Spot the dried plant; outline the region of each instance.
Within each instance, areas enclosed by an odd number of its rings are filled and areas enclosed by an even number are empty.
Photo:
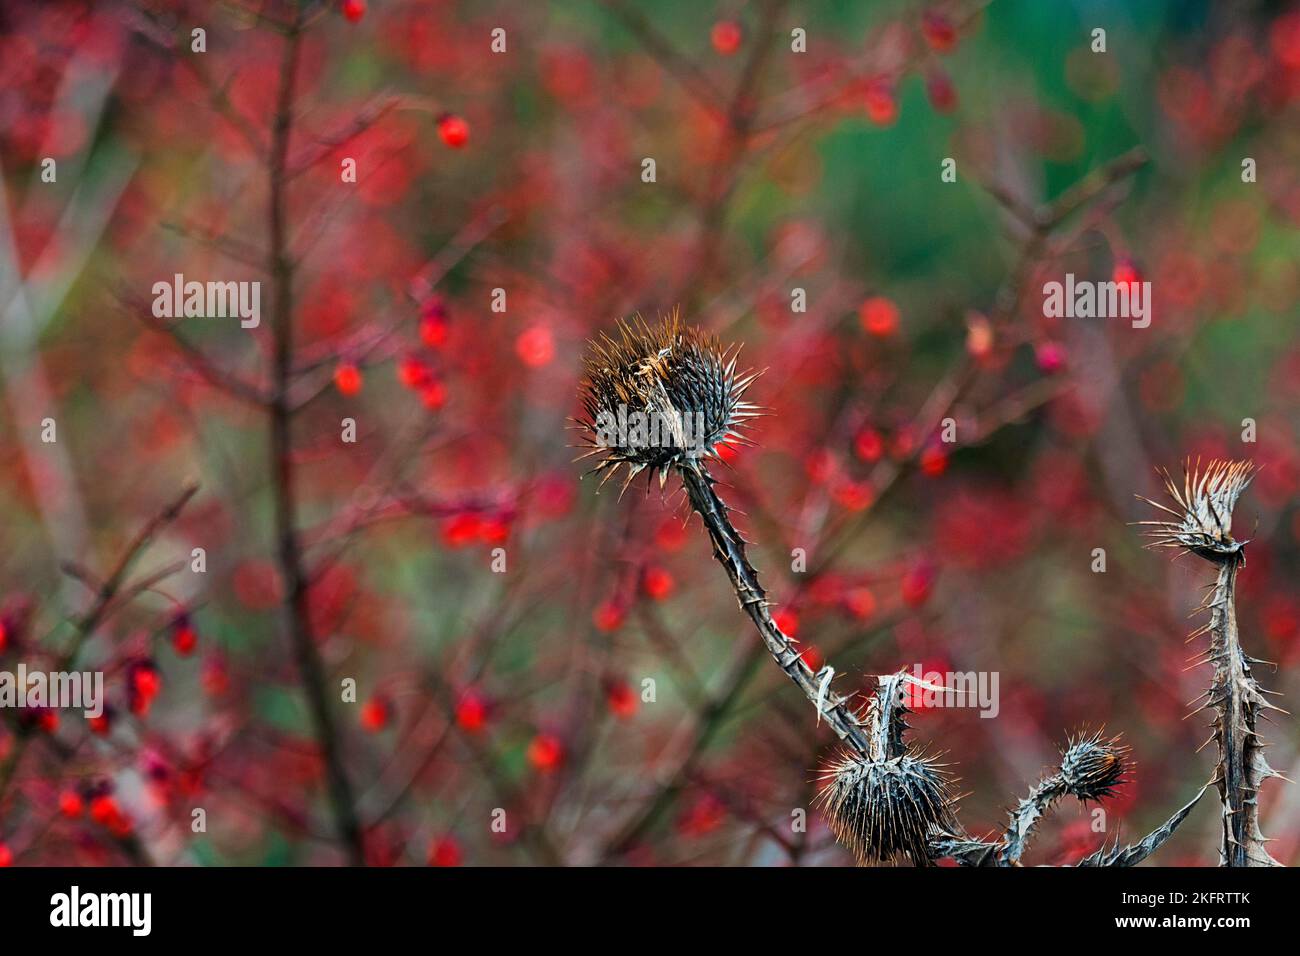
[[[1187,463],[1181,488],[1165,473],[1165,486],[1177,509],[1142,498],[1170,517],[1144,522],[1153,547],[1166,547],[1197,555],[1217,566],[1217,579],[1207,588],[1209,595],[1198,610],[1209,610],[1209,620],[1190,634],[1188,641],[1208,633],[1211,644],[1201,660],[1213,664],[1213,677],[1201,709],[1214,711],[1213,729],[1219,755],[1214,782],[1221,797],[1222,821],[1221,865],[1229,866],[1279,866],[1268,852],[1259,824],[1258,793],[1264,779],[1279,775],[1266,763],[1257,725],[1265,710],[1281,710],[1268,702],[1250,667],[1259,661],[1248,656],[1242,648],[1236,620],[1235,593],[1237,573],[1245,564],[1245,541],[1234,540],[1231,533],[1232,512],[1240,496],[1253,480],[1253,463],[1215,461],[1202,468]]]
[[[814,672],[772,617],[766,595],[706,465],[725,444],[746,440],[740,429],[759,409],[742,398],[756,375],[736,372],[738,347],[725,347],[714,337],[684,324],[676,312],[652,325],[638,318],[590,345],[582,390],[585,416],[577,422],[603,484],[622,467],[626,469],[623,490],[643,471],[663,485],[672,471],[680,477],[690,508],[700,516],[743,612],[752,620],[772,657],[844,743],[844,750],[824,769],[818,801],[838,839],[863,863],[905,859],[922,866],[949,857],[966,866],[1018,866],[1039,822],[1062,797],[1098,802],[1113,796],[1131,768],[1128,747],[1099,731],[1081,732],[1066,742],[1059,765],[1017,803],[1002,834],[994,840],[971,837],[957,821],[951,776],[934,757],[915,749],[906,739],[907,685],[930,686],[903,671],[878,678],[877,692],[863,708],[829,689],[835,670],[827,665]],[[1158,504],[1172,519],[1146,523],[1161,545],[1179,547],[1219,564],[1219,578],[1206,605],[1212,620],[1195,634],[1210,632],[1215,675],[1206,706],[1215,709],[1220,758],[1215,780],[1224,804],[1223,864],[1273,865],[1258,829],[1258,784],[1273,772],[1263,760],[1255,722],[1267,704],[1239,644],[1232,606],[1236,570],[1244,564],[1244,544],[1230,534],[1231,510],[1251,479],[1250,463],[1214,463],[1201,473],[1190,473],[1181,490],[1166,482],[1179,511]],[[1131,866],[1144,860],[1172,836],[1211,784],[1207,784],[1161,826],[1133,845],[1104,847],[1079,862],[1079,866]],[[661,435],[614,433],[610,426],[634,414],[657,417],[670,425]],[[704,424],[689,442],[684,423],[694,416]]]

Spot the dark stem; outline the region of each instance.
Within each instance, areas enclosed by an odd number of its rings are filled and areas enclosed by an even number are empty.
[[[287,198],[287,154],[291,131],[296,77],[301,45],[301,24],[296,22],[287,34],[281,70],[269,165],[270,191],[269,216],[274,348],[270,418],[270,453],[278,559],[285,586],[284,617],[298,671],[304,687],[313,727],[324,760],[329,796],[338,836],[352,865],[364,865],[364,843],[351,784],[344,767],[337,732],[326,689],[324,669],[313,634],[309,602],[308,582],[298,530],[296,480],[292,449],[292,408],[289,397],[293,348],[293,266],[288,249],[286,214]]]
[[[1258,819],[1258,793],[1263,780],[1274,773],[1264,760],[1256,727],[1260,710],[1268,706],[1260,687],[1251,674],[1250,661],[1241,647],[1235,612],[1235,581],[1240,562],[1235,553],[1220,564],[1211,602],[1210,651],[1214,674],[1206,706],[1217,711],[1214,726],[1219,755],[1215,781],[1222,803],[1222,834],[1220,862],[1224,867],[1278,866],[1267,850]]]
[[[714,546],[714,556],[725,569],[741,607],[757,628],[765,646],[777,664],[803,692],[838,736],[861,754],[868,755],[871,751],[870,737],[858,716],[848,705],[848,700],[827,689],[822,693],[822,679],[830,672],[825,668],[816,675],[803,661],[799,650],[774,622],[756,571],[747,560],[743,539],[731,523],[726,506],[713,489],[713,480],[697,462],[679,468],[690,504],[701,517]]]

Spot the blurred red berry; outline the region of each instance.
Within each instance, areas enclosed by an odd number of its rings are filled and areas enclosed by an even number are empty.
[[[460,513],[446,520],[443,525],[442,532],[442,540],[448,547],[455,548],[464,547],[478,540],[481,534],[482,520],[479,515],[471,513]]]
[[[626,617],[626,609],[622,602],[612,598],[600,603],[593,613],[593,623],[598,630],[608,633],[617,630],[623,623]]]
[[[949,113],[956,107],[957,101],[956,91],[950,77],[945,71],[936,68],[929,72],[926,78],[925,87],[928,99],[935,110],[940,113]]]
[[[919,607],[927,601],[933,589],[935,573],[934,567],[930,563],[922,561],[913,565],[906,570],[903,575],[900,588],[903,601],[910,607]]]
[[[871,506],[875,498],[874,486],[868,481],[859,481],[848,480],[837,483],[832,494],[836,502],[846,509],[853,511],[861,511]]]
[[[127,669],[127,685],[130,711],[140,717],[147,716],[153,701],[161,689],[161,675],[153,663],[146,660],[134,661]]]
[[[921,453],[919,463],[921,471],[927,476],[936,477],[943,474],[947,468],[949,456],[940,445],[931,442]]]
[[[870,427],[864,427],[858,431],[854,441],[855,451],[859,458],[867,462],[875,462],[882,456],[884,449],[884,442],[879,432]]]
[[[872,591],[864,585],[850,589],[844,596],[845,607],[852,616],[860,620],[868,619],[875,613],[877,605],[876,599]]]
[[[481,695],[473,691],[466,691],[461,696],[456,705],[455,717],[457,725],[466,732],[475,733],[480,731],[486,726],[489,709],[486,699]]]
[[[624,680],[612,680],[607,686],[606,699],[609,710],[615,717],[626,719],[634,715],[637,709],[638,699],[630,684]]]
[[[193,626],[189,615],[182,613],[175,618],[172,625],[171,640],[174,648],[179,655],[188,656],[193,652],[197,644],[197,633]]]
[[[107,736],[112,728],[112,712],[106,705],[102,713],[98,716],[87,717],[87,722],[92,732],[99,736]]]
[[[675,580],[667,570],[657,566],[652,566],[645,569],[642,578],[642,589],[647,596],[656,601],[663,600],[671,595],[675,587]]]
[[[720,20],[713,25],[710,36],[713,48],[720,54],[729,56],[738,51],[742,41],[742,31],[739,23],[733,20]]]
[[[527,758],[530,764],[539,772],[548,773],[555,771],[562,763],[564,754],[562,742],[555,736],[547,733],[540,733],[532,739],[527,749]]]
[[[780,630],[790,638],[796,637],[799,629],[799,618],[797,613],[791,609],[784,608],[777,611],[773,616],[773,621]]]
[[[893,335],[899,327],[899,311],[896,305],[886,297],[877,296],[866,299],[859,308],[859,318],[864,329],[870,334],[877,337],[885,337]]]
[[[397,363],[397,376],[400,383],[407,388],[418,389],[432,380],[432,372],[427,363],[418,357],[411,355],[406,355]]]
[[[957,35],[956,30],[949,17],[944,13],[932,10],[924,13],[922,17],[921,30],[928,45],[937,52],[945,53],[953,49],[956,43]]]
[[[435,411],[443,407],[446,402],[447,391],[445,386],[440,380],[430,380],[420,387],[419,394],[422,405],[430,411]]]
[[[444,315],[426,315],[420,319],[419,332],[422,343],[429,348],[436,349],[445,345],[448,334],[448,324]]]
[[[554,359],[555,347],[551,331],[546,325],[536,324],[524,330],[516,339],[516,351],[521,360],[530,367],[539,367],[547,365]]]
[[[346,396],[356,395],[361,390],[363,379],[361,371],[355,364],[348,362],[343,362],[336,367],[333,378],[335,386],[340,393]]]
[[[1066,362],[1065,348],[1056,342],[1048,341],[1039,344],[1035,350],[1035,359],[1040,370],[1046,374],[1055,374],[1064,369]]]
[[[11,866],[13,862],[13,853],[6,843],[0,843],[0,868],[6,868]]]
[[[363,729],[372,733],[376,733],[386,729],[390,722],[392,715],[392,708],[388,700],[382,696],[375,696],[366,702],[363,706],[360,713],[360,722]]]
[[[864,103],[869,120],[879,126],[890,126],[897,120],[898,110],[892,81],[885,77],[878,77],[867,84],[864,93]]]
[[[1286,68],[1300,71],[1300,11],[1294,11],[1278,17],[1273,23],[1270,32],[1270,43],[1275,56]]]
[[[363,17],[366,11],[366,5],[365,0],[343,0],[341,8],[344,16],[349,22],[355,23],[360,21]]]
[[[453,837],[445,836],[431,841],[427,854],[427,862],[430,867],[456,867],[462,864],[463,855],[459,844]]]
[[[75,790],[65,790],[59,796],[59,812],[68,819],[75,819],[81,817],[84,811],[84,802],[82,798]]]
[[[212,655],[205,659],[201,672],[200,679],[204,692],[212,697],[219,697],[225,694],[229,687],[229,674],[224,659],[218,655]]]
[[[452,148],[461,148],[465,146],[469,137],[469,128],[467,122],[461,117],[451,113],[444,113],[437,120],[437,127],[440,137],[446,145]]]
[[[821,669],[824,663],[824,658],[821,652],[815,645],[809,644],[805,644],[800,649],[801,653],[801,657],[806,666],[815,673]]]

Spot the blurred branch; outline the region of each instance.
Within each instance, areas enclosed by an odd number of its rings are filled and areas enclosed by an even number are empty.
[[[654,27],[646,16],[625,0],[597,0],[600,4],[613,14],[651,56],[693,96],[701,106],[713,111],[722,110],[724,101],[721,94],[708,77],[689,60],[677,52],[666,38]]]

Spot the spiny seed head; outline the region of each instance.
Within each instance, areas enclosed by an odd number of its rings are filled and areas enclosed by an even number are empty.
[[[595,472],[607,472],[602,484],[623,465],[628,471],[625,487],[640,471],[659,472],[661,486],[673,465],[685,465],[716,456],[721,445],[747,442],[740,431],[746,421],[760,412],[742,397],[757,374],[735,372],[739,346],[723,346],[717,338],[683,322],[676,310],[653,325],[639,317],[619,322],[615,338],[602,333],[589,344],[581,393],[585,415],[576,422],[590,451],[581,457],[600,456]]]
[[[1249,461],[1230,462],[1213,459],[1201,472],[1199,461],[1193,467],[1190,460],[1185,464],[1182,488],[1167,474],[1163,473],[1166,488],[1176,508],[1141,498],[1171,517],[1137,523],[1148,526],[1146,534],[1154,539],[1152,547],[1182,548],[1219,564],[1235,558],[1248,542],[1234,540],[1231,535],[1232,512],[1239,497],[1253,479],[1254,465]]]
[[[918,753],[874,761],[854,752],[845,753],[821,773],[824,784],[816,798],[827,814],[829,824],[839,841],[853,852],[859,863],[888,861],[902,854],[917,866],[929,863],[928,840],[934,832],[955,830],[949,777],[941,765]]]
[[[1060,774],[1068,793],[1082,801],[1094,800],[1099,801],[1113,795],[1115,788],[1123,782],[1130,748],[1120,743],[1118,736],[1103,741],[1101,731],[1091,733],[1083,732],[1069,740],[1062,757]]]

